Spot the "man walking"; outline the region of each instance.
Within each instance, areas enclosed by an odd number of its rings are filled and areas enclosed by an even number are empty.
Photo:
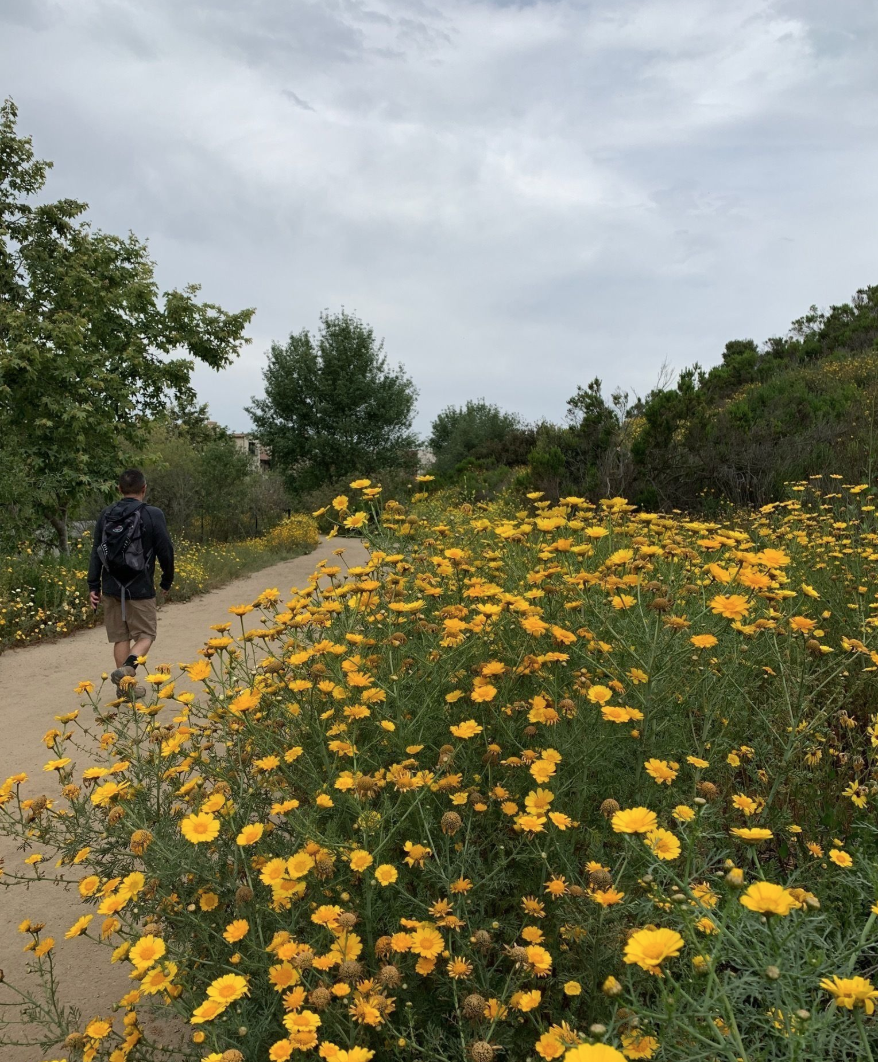
[[[155,639],[157,631],[154,578],[156,558],[162,567],[161,589],[167,594],[172,584],[174,575],[174,552],[163,511],[144,502],[147,486],[143,473],[136,468],[122,472],[118,485],[122,498],[102,512],[96,524],[88,575],[89,596],[93,609],[103,602],[105,625],[109,641],[113,643],[116,668],[110,676],[119,697],[128,692],[139,698],[145,695],[145,688],[134,683],[138,660],[147,654]]]

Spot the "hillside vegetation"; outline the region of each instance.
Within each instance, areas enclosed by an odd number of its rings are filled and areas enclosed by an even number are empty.
[[[878,386],[878,285],[859,290],[850,301],[821,313],[815,306],[792,324],[788,333],[757,344],[752,338],[727,342],[720,364],[707,371],[697,364],[679,373],[673,383],[666,379],[641,399],[616,390],[608,401],[597,378],[578,390],[568,401],[566,426],[544,422],[532,426],[484,401],[444,410],[434,422],[431,443],[436,454],[436,472],[483,495],[518,476],[523,483],[557,496],[573,491],[594,497],[623,494],[650,508],[714,509],[721,502],[761,505],[782,497],[785,483],[831,468],[851,480],[871,477],[875,403]]]

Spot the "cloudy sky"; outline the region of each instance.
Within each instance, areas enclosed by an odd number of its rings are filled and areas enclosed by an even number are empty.
[[[716,363],[726,339],[777,334],[810,305],[843,301],[859,286],[878,282],[878,107],[878,4],[869,0],[278,0],[0,0],[0,95],[12,95],[39,154],[55,161],[49,192],[86,199],[98,227],[148,238],[165,287],[200,281],[206,296],[230,309],[257,306],[250,345],[234,368],[219,375],[200,370],[197,383],[217,419],[236,429],[247,425],[244,407],[258,391],[268,343],[316,323],[321,309],[345,307],[369,321],[420,387],[420,430],[442,406],[482,396],[532,418],[560,419],[574,386],[593,377],[643,393],[655,382],[661,364]]]

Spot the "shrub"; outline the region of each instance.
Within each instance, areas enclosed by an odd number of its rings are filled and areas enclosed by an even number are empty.
[[[165,1004],[191,1024],[192,1058],[360,1060],[620,1060],[849,1060],[872,1057],[878,881],[873,810],[878,711],[874,682],[876,527],[870,498],[857,487],[806,507],[796,501],[722,525],[638,512],[619,497],[593,506],[575,497],[525,508],[514,498],[475,508],[446,494],[378,505],[369,485],[361,513],[336,510],[347,529],[367,525],[372,553],[364,568],[325,564],[285,602],[274,589],[232,614],[261,609],[263,624],[250,630],[222,624],[183,674],[155,668],[150,698],[101,703],[101,690],[80,684],[91,706],[47,737],[61,797],[25,797],[26,779],[13,776],[2,788],[4,830],[62,859],[8,872],[7,881],[47,876],[77,884],[96,920],[70,928],[106,942],[135,979],[120,1022],[76,1026],[56,1016],[46,1036],[65,1040],[70,1059],[150,1057],[141,1017],[150,1004]],[[26,926],[37,972],[47,979],[57,927]],[[77,748],[88,751],[88,770],[73,762]]]

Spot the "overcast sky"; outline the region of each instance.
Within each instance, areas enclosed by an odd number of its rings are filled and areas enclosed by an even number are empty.
[[[236,430],[249,424],[243,407],[260,391],[267,345],[316,322],[322,308],[354,310],[384,336],[390,361],[404,363],[420,390],[418,427],[424,432],[439,408],[482,396],[531,418],[563,418],[567,397],[593,377],[643,393],[654,383],[662,362],[714,364],[728,339],[779,334],[810,305],[845,301],[857,287],[878,282],[878,3],[870,0],[237,0],[0,0],[0,95],[12,95],[39,155],[55,161],[48,191],[87,200],[98,227],[148,238],[164,287],[200,282],[206,297],[229,309],[256,306],[252,341],[233,370],[196,373],[199,391],[217,419]]]

